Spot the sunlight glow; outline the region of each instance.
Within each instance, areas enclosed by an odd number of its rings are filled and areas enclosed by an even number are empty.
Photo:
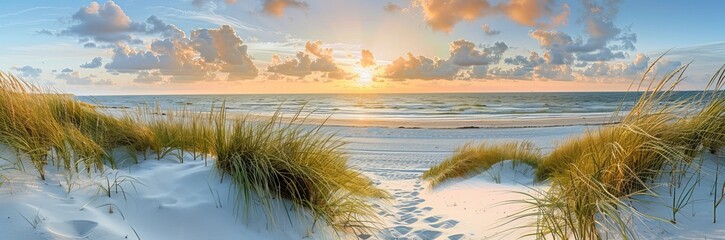
[[[357,66],[356,71],[358,75],[358,79],[357,86],[362,87],[370,86],[373,82],[373,74],[372,70],[367,68],[362,67],[358,67]]]

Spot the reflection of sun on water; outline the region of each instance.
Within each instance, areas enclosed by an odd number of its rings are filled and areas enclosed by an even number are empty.
[[[373,73],[371,69],[361,67],[357,67],[356,69],[358,76],[358,80],[356,86],[361,87],[367,87],[373,84]]]

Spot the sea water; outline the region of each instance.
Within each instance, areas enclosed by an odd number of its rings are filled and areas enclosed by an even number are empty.
[[[526,119],[568,117],[581,117],[609,115],[616,111],[626,111],[632,108],[642,94],[635,92],[560,92],[558,93],[436,93],[414,94],[273,94],[217,95],[151,95],[129,96],[76,96],[79,100],[110,108],[129,108],[149,106],[178,110],[209,111],[214,107],[216,111],[223,106],[230,113],[270,115],[278,111],[287,116],[293,115],[302,109],[307,113],[314,110],[314,115],[342,119],[403,120],[466,120],[489,119]],[[672,101],[693,98],[702,92],[690,91],[674,92],[668,99]]]

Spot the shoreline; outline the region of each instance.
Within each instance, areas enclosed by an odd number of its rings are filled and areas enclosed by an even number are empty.
[[[282,114],[277,117],[283,123],[287,123],[291,122],[295,124],[332,127],[375,128],[408,129],[454,130],[457,129],[490,129],[523,128],[559,127],[578,126],[600,126],[620,123],[622,117],[613,117],[614,113],[610,113],[586,116],[569,116],[547,117],[517,118],[492,118],[470,119],[394,119],[336,118],[334,114],[330,115],[318,114],[313,113],[306,117],[301,114],[296,118],[290,114]],[[267,121],[273,115],[265,114],[245,113],[237,112],[226,112],[226,119],[234,119],[247,117],[254,121]],[[108,108],[98,107],[108,114],[115,116],[121,116],[125,114],[135,114],[133,108]],[[168,116],[176,113],[185,114],[181,111],[173,110],[151,113],[155,115]],[[201,114],[209,114],[209,112],[204,112]]]
[[[423,120],[383,119],[363,119],[335,118],[333,115],[328,118],[311,117],[295,120],[294,123],[299,124],[320,125],[338,127],[374,128],[419,129],[488,129],[511,128],[529,128],[552,127],[583,126],[597,126],[615,124],[622,118],[618,118],[614,121],[611,113],[605,115],[595,116],[557,117],[517,119],[506,118],[500,119],[479,119],[475,120],[465,119]],[[227,113],[229,118],[246,116],[240,113]],[[293,117],[282,116],[280,119],[284,122],[289,122],[293,120]],[[265,119],[272,116],[267,115],[247,115],[252,117]]]

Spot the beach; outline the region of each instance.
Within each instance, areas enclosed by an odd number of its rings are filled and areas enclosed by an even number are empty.
[[[70,155],[64,155],[63,141],[47,154],[35,155],[17,151],[24,142],[5,139],[17,147],[1,146],[0,218],[6,228],[0,232],[0,239],[246,239],[513,239],[535,239],[548,208],[538,204],[557,196],[551,179],[539,179],[539,170],[547,159],[537,158],[538,162],[522,164],[523,155],[509,155],[479,170],[473,164],[463,168],[465,174],[448,176],[435,182],[423,175],[461,154],[462,147],[525,142],[535,147],[535,156],[546,156],[580,137],[616,129],[631,129],[620,123],[633,111],[638,94],[610,93],[583,94],[575,93],[541,94],[513,93],[485,95],[443,94],[386,95],[372,102],[360,99],[377,99],[367,95],[293,95],[290,107],[278,95],[208,96],[73,97],[66,95],[44,95],[42,100],[62,108],[46,108],[46,104],[29,105],[27,114],[46,114],[61,126],[48,129],[62,135],[73,128],[93,138],[72,139],[106,145],[96,167],[82,157],[86,150],[77,146]],[[597,235],[619,237],[626,235],[648,238],[723,238],[717,218],[725,216],[725,211],[717,207],[725,195],[720,188],[725,175],[720,169],[721,152],[703,151],[687,165],[666,164],[646,191],[615,199],[621,208],[616,215],[635,233],[621,234],[613,215],[595,215]],[[28,95],[7,92],[6,104],[13,104],[12,100],[37,101]],[[667,111],[685,115],[690,111],[702,109],[699,104]],[[266,98],[271,103],[245,109],[246,101],[259,102]],[[6,124],[22,124],[14,118],[9,118]],[[693,92],[682,92],[675,96],[690,97]],[[33,131],[16,133],[26,139]],[[610,145],[595,142],[593,148]],[[481,151],[483,158],[496,156]],[[655,102],[655,108],[670,101]],[[557,157],[556,162],[566,161],[566,157]],[[10,110],[8,117],[18,117]]]
[[[274,224],[265,221],[265,213],[252,207],[252,212],[242,213],[247,208],[237,208],[228,182],[219,182],[219,176],[207,162],[187,156],[183,164],[172,158],[144,161],[139,164],[95,174],[89,179],[79,178],[77,190],[67,193],[63,188],[69,183],[58,173],[44,182],[26,173],[11,177],[0,189],[0,211],[5,231],[0,232],[1,239],[136,239],[191,239],[315,239],[326,238],[324,226],[317,225],[317,231],[313,231],[310,219],[295,215],[290,221],[283,206],[276,208]],[[347,143],[343,148],[350,159],[350,165],[372,179],[375,185],[390,192],[393,197],[389,200],[372,202],[380,218],[379,230],[372,234],[347,234],[344,239],[511,239],[530,233],[532,229],[525,227],[537,220],[532,218],[510,219],[512,215],[528,206],[513,201],[528,199],[523,193],[533,194],[548,187],[545,183],[534,183],[531,169],[504,163],[480,174],[463,179],[454,180],[433,188],[419,177],[424,171],[444,160],[458,147],[469,141],[501,142],[528,139],[548,152],[557,143],[597,126],[458,129],[406,129],[396,128],[327,126],[323,130],[335,134]],[[723,236],[719,229],[720,224],[709,222],[712,212],[699,210],[676,226],[663,222],[649,223],[642,236],[672,238],[687,236],[693,239],[715,239]],[[108,177],[112,183],[119,176],[128,176],[130,180],[118,184],[123,187],[121,194],[112,190],[112,197],[98,196],[99,183],[103,185]],[[707,205],[708,185],[703,183],[694,196],[692,210],[698,205]],[[667,218],[667,208],[650,206],[652,213]],[[725,211],[718,209],[717,215],[724,216]],[[693,229],[711,229],[703,233]],[[13,153],[5,151],[4,156]]]
[[[1,43],[0,74],[0,240],[142,239],[147,240],[411,240],[556,239],[725,239],[725,30],[712,16],[720,16],[724,1],[678,2],[587,0],[451,0],[325,1],[310,0],[46,1],[6,1],[0,13]]]

